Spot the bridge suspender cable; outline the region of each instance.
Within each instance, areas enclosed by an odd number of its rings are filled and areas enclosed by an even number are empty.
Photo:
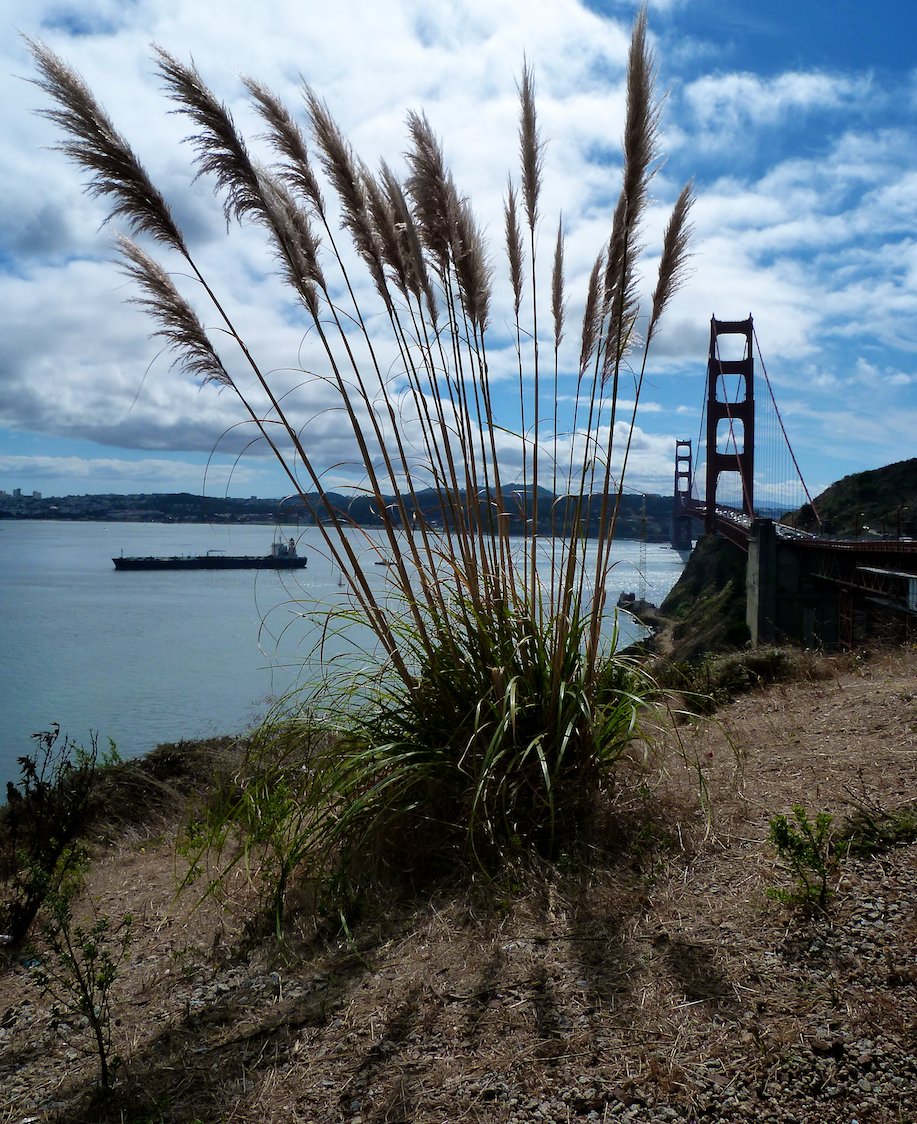
[[[801,483],[809,505],[814,513],[817,522],[821,527],[822,521],[816,508],[800,469],[782,419],[781,413],[777,404],[767,373],[756,331],[752,325],[752,330],[755,344],[762,371],[779,424],[797,474]]]
[[[695,448],[698,452],[692,464],[692,473],[690,495],[694,496],[698,495],[700,489],[698,481],[700,458],[700,450],[704,448],[703,439],[706,426],[707,404],[707,396],[705,392],[703,406],[701,414]]]

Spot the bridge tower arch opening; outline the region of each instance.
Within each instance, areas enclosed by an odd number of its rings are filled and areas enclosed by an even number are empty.
[[[706,473],[706,532],[715,532],[718,481],[722,473],[737,473],[740,480],[743,511],[750,519],[754,519],[754,474],[755,418],[753,340],[753,320],[751,316],[742,321],[725,321],[712,318],[711,323],[707,378]],[[733,435],[731,441],[723,441],[723,432]],[[741,449],[735,435],[741,432]]]

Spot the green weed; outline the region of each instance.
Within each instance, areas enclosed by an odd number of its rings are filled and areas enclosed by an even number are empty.
[[[114,926],[108,917],[95,914],[87,924],[74,923],[71,904],[76,887],[66,885],[47,894],[44,904],[44,922],[41,929],[44,945],[39,963],[31,969],[32,978],[46,996],[53,1000],[61,1013],[77,1022],[85,1020],[99,1064],[99,1085],[104,1094],[112,1087],[119,1060],[113,1053],[111,992],[120,966],[128,952],[132,935],[132,918],[128,915]]]
[[[792,888],[771,887],[765,892],[774,900],[805,906],[816,905],[823,909],[832,894],[829,883],[837,868],[837,848],[832,827],[832,817],[827,813],[819,813],[811,821],[802,805],[794,805],[792,819],[784,815],[775,816],[770,822],[769,839],[776,849],[778,857],[796,881]]]
[[[114,742],[100,755],[97,737],[91,736],[89,750],[75,744],[67,737],[61,738],[59,725],[53,724],[50,730],[32,735],[37,745],[36,753],[19,757],[20,783],[7,783],[7,804],[0,812],[0,875],[4,892],[0,905],[0,930],[7,934],[11,944],[18,945],[27,934],[46,896],[55,891],[77,872],[83,853],[77,842],[89,824],[93,811],[94,782],[98,769],[116,764],[119,759]]]

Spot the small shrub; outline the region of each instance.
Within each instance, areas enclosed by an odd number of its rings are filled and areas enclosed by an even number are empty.
[[[845,821],[837,836],[838,847],[842,852],[864,857],[869,857],[889,850],[895,847],[917,843],[917,803],[908,804],[891,811],[874,805],[861,803]]]
[[[709,655],[697,661],[681,661],[660,665],[657,676],[661,685],[690,696],[691,708],[701,714],[709,714],[736,698],[772,683],[812,680],[819,677],[821,673],[816,656],[812,652],[781,648],[760,648],[751,650],[718,655]]]
[[[60,887],[75,870],[81,859],[81,850],[75,843],[88,825],[92,811],[93,783],[98,767],[113,764],[119,759],[114,744],[100,757],[97,737],[92,735],[89,750],[75,745],[67,736],[61,739],[59,724],[52,724],[51,730],[34,734],[37,749],[34,755],[21,756],[18,760],[21,776],[18,787],[11,782],[7,783],[7,803],[0,826],[0,878],[4,882],[3,897],[0,901],[0,930],[9,936],[11,945],[18,945],[28,932],[46,896]]]
[[[107,916],[95,915],[90,923],[84,925],[74,924],[71,905],[75,885],[71,884],[47,895],[44,905],[45,920],[41,930],[46,949],[42,959],[31,971],[32,978],[46,996],[50,996],[64,1013],[79,1020],[85,1019],[98,1057],[100,1089],[106,1093],[111,1087],[119,1059],[114,1056],[111,1029],[111,992],[121,963],[127,954],[132,937],[132,918],[128,914],[115,926]]]
[[[772,887],[767,890],[767,895],[775,900],[797,905],[825,907],[831,895],[829,881],[837,866],[837,850],[831,828],[833,818],[827,813],[818,813],[813,822],[801,805],[794,805],[792,819],[782,814],[771,819],[769,838],[776,849],[779,858],[795,878],[795,884],[792,889]]]

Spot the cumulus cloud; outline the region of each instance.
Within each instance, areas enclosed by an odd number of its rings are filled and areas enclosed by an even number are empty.
[[[749,73],[716,74],[706,75],[685,85],[683,95],[692,126],[706,136],[717,134],[725,140],[734,140],[741,129],[776,125],[791,114],[859,107],[870,94],[871,82],[868,76],[853,79],[819,72],[790,72],[767,78]]]

